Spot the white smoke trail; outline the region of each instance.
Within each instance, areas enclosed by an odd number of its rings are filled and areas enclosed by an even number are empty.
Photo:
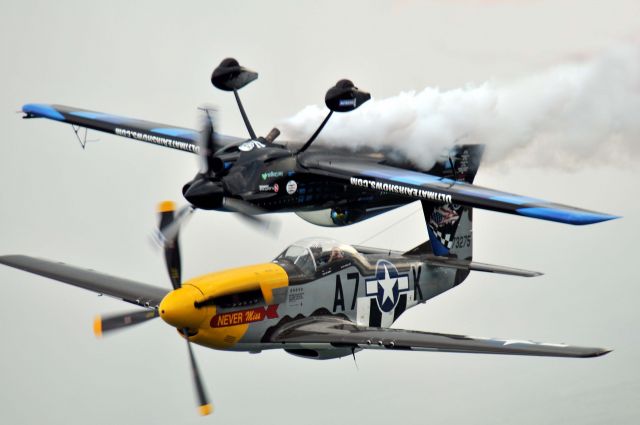
[[[613,48],[586,62],[560,66],[543,73],[518,80],[508,84],[487,83],[445,91],[429,87],[420,92],[406,92],[390,98],[370,101],[357,110],[346,114],[335,114],[316,142],[355,148],[366,146],[379,150],[390,148],[411,159],[425,169],[430,168],[438,155],[456,143],[483,143],[487,145],[485,157],[491,164],[519,154],[522,163],[535,166],[547,165],[571,168],[586,161],[609,161],[615,158],[636,158],[640,152],[640,47],[628,45]],[[325,107],[309,106],[282,123],[284,138],[303,140],[311,134],[327,113]]]

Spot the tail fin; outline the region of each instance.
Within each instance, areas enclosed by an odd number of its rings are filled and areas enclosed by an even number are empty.
[[[473,243],[472,238],[472,208],[454,204],[435,204],[428,201],[422,201],[422,205],[430,243],[433,253],[438,256],[454,257],[463,260],[471,260]],[[460,145],[454,147],[448,155],[444,155],[428,173],[465,182],[472,183],[478,170],[485,145]]]
[[[460,259],[471,260],[473,243],[472,238],[472,208],[452,204],[434,205],[426,201],[422,201],[422,206],[430,242],[433,253],[438,256],[454,257]]]
[[[471,145],[456,145],[448,152],[440,156],[440,157],[432,169],[427,172],[429,174],[452,179],[462,181],[469,183],[473,183],[474,179],[479,167],[481,161],[485,146],[480,144],[473,144]]]

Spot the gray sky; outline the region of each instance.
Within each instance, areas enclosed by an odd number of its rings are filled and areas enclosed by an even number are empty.
[[[82,151],[69,127],[45,120],[23,121],[14,112],[27,102],[59,103],[191,127],[196,123],[196,106],[206,102],[219,106],[220,131],[243,136],[245,131],[232,97],[210,87],[210,71],[224,57],[233,56],[260,73],[260,79],[241,93],[255,129],[261,134],[308,104],[321,103],[326,89],[344,76],[380,98],[428,86],[455,88],[470,82],[517,78],[621,42],[638,42],[640,5],[635,1],[459,1],[335,2],[129,2],[37,1],[5,2],[0,19],[1,72],[0,122],[4,138],[0,145],[1,254],[24,253],[81,265],[169,288],[161,256],[148,241],[155,223],[155,205],[166,198],[182,202],[180,188],[197,171],[194,157],[104,134]],[[586,227],[574,227],[480,211],[474,215],[476,260],[538,270],[547,274],[531,279],[474,274],[461,286],[405,314],[395,325],[402,328],[610,347],[616,351],[600,359],[574,360],[449,354],[369,352],[358,355],[358,371],[350,358],[316,363],[275,351],[257,355],[226,353],[196,347],[196,355],[216,412],[209,418],[197,417],[185,343],[160,319],[98,342],[90,332],[94,314],[129,310],[125,304],[15,270],[0,268],[4,300],[0,312],[0,422],[18,424],[215,423],[346,423],[350,421],[453,424],[636,423],[638,418],[640,335],[637,330],[640,289],[634,265],[640,226],[637,186],[640,173],[633,159],[612,166],[588,166],[572,172],[524,167],[516,161],[502,167],[480,168],[477,184],[624,216],[622,220]],[[326,234],[349,243],[360,243],[409,215],[402,223],[367,241],[367,245],[403,249],[417,245],[427,234],[416,204],[340,231],[317,228],[293,216],[280,216],[283,226],[278,241],[258,234],[233,216],[220,213],[197,213],[183,233],[184,273],[189,277],[222,268],[266,261],[299,237]]]

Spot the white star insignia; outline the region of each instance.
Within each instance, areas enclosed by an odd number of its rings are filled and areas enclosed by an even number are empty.
[[[390,299],[392,303],[395,303],[395,299],[393,293],[393,289],[397,281],[397,278],[394,279],[390,278],[389,274],[388,269],[385,264],[384,268],[385,272],[384,279],[376,281],[382,287],[383,291],[382,301],[381,304],[385,303],[387,299]]]

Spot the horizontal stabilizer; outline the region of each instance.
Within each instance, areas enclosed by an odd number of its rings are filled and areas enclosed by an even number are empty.
[[[442,257],[433,255],[427,255],[425,262],[431,266],[446,267],[465,270],[485,272],[509,275],[525,277],[533,277],[542,275],[544,273],[498,265],[494,265],[472,261],[461,260],[453,258]]]

